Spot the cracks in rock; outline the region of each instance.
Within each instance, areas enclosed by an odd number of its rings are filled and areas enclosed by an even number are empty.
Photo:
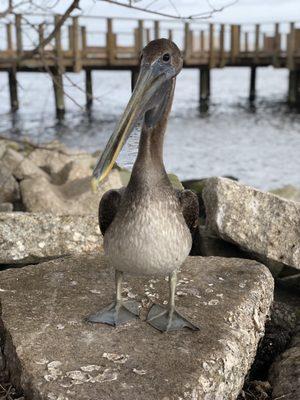
[[[61,255],[45,257],[45,258],[38,260],[35,261],[21,262],[14,264],[0,264],[0,271],[3,271],[9,269],[14,269],[21,268],[32,265],[38,265],[47,262],[59,259],[64,259],[68,257],[72,257],[70,253],[66,253]]]
[[[12,339],[9,333],[5,327],[1,317],[2,314],[1,309],[1,302],[0,305],[0,400],[24,400],[23,393],[21,386],[21,365],[20,361],[17,356],[15,348],[12,342]]]

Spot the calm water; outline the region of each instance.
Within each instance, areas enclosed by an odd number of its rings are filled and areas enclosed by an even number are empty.
[[[177,174],[182,179],[197,178],[215,175],[234,175],[243,182],[264,189],[280,187],[286,184],[300,185],[300,114],[290,111],[284,104],[287,88],[287,71],[268,68],[258,70],[256,110],[250,108],[247,101],[250,70],[227,68],[223,70],[214,70],[212,74],[212,103],[208,113],[201,116],[198,110],[198,72],[194,70],[184,70],[178,78],[174,104],[168,128],[165,147],[165,161],[167,169]],[[28,137],[33,141],[41,143],[55,138],[73,147],[92,151],[103,148],[111,132],[118,117],[127,103],[130,93],[130,72],[108,72],[98,71],[93,73],[95,102],[92,113],[89,117],[80,105],[84,105],[83,74],[69,74],[65,82],[66,92],[75,100],[77,104],[66,97],[67,114],[63,123],[58,123],[55,118],[52,87],[49,77],[45,74],[18,74],[20,88],[19,95],[21,102],[19,114],[12,116],[8,111],[7,75],[0,73],[0,134],[15,137]],[[119,164],[131,167],[135,157],[139,132],[135,132],[120,155]]]

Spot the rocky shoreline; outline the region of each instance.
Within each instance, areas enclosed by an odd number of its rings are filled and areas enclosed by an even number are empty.
[[[291,186],[268,193],[248,187],[231,178],[213,178],[183,182],[170,175],[173,186],[189,188],[197,193],[200,204],[199,228],[195,235],[190,260],[186,267],[194,277],[198,269],[197,286],[193,283],[178,289],[177,295],[183,304],[190,304],[191,312],[198,315],[197,297],[205,310],[210,305],[218,316],[218,303],[226,316],[230,311],[230,300],[234,301],[230,323],[226,322],[210,351],[203,355],[199,352],[203,365],[193,370],[198,377],[198,385],[188,376],[175,377],[178,382],[174,395],[187,399],[214,399],[251,400],[272,400],[281,396],[293,400],[300,397],[300,386],[294,383],[300,380],[299,365],[300,244],[300,190]],[[95,194],[90,191],[90,176],[98,154],[89,154],[71,150],[56,142],[41,146],[2,139],[0,143],[0,297],[3,315],[0,319],[0,385],[11,380],[17,391],[10,398],[17,398],[23,390],[35,399],[72,400],[83,383],[71,384],[63,389],[60,395],[56,386],[61,378],[54,379],[53,385],[38,376],[45,366],[37,370],[29,360],[35,353],[26,354],[25,338],[26,331],[36,338],[44,334],[47,347],[47,327],[43,328],[44,311],[54,290],[60,303],[67,297],[61,296],[56,276],[75,275],[73,288],[84,303],[87,298],[84,293],[85,279],[79,271],[85,268],[96,277],[98,272],[93,265],[94,257],[102,252],[102,239],[98,225],[97,216],[99,200],[104,192],[127,184],[131,172],[116,166],[103,186]],[[39,299],[41,309],[35,318],[31,311],[39,307],[33,300],[40,288],[33,289],[24,283],[29,279],[34,287],[39,275],[39,268],[49,275],[50,284],[40,280],[39,286],[50,296]],[[217,269],[221,283],[228,278],[237,283],[237,287],[219,285],[218,280],[202,285],[210,275],[202,268]],[[23,309],[23,316],[32,321],[21,334],[12,310]],[[210,374],[219,359],[223,359],[225,382]],[[155,301],[155,295],[160,296],[160,288],[150,282],[143,284],[153,289],[152,298],[148,293],[142,302]],[[238,350],[244,354],[239,364],[233,349],[248,336],[250,340]],[[124,385],[130,385],[126,372],[117,368],[115,372]],[[224,348],[216,357],[215,348],[218,338],[224,341]],[[104,329],[108,339],[107,346],[112,348],[116,337]],[[140,337],[151,337],[151,332],[135,326],[127,329],[142,329]],[[112,390],[109,383],[98,382],[105,396],[106,390]],[[224,323],[216,319],[210,329],[217,330]],[[62,313],[57,325],[66,326],[68,322]],[[234,339],[233,326],[238,337],[239,328],[248,334]],[[147,375],[136,384],[148,387]],[[192,279],[183,268],[183,281]],[[66,353],[65,359],[59,361],[68,365],[70,353]],[[53,303],[53,312],[60,315],[57,303]],[[39,346],[40,359],[44,350],[43,342]],[[127,357],[134,359],[129,344]],[[189,354],[191,345],[187,341],[185,351]],[[70,312],[70,319],[82,323]],[[144,397],[151,399],[151,387]],[[109,281],[109,275],[104,271],[103,279]],[[78,265],[78,274],[72,269],[72,265]],[[88,359],[81,355],[82,362],[89,363]],[[68,333],[70,339],[75,332],[71,329]],[[23,286],[25,299],[19,294]],[[251,304],[253,314],[247,316]],[[203,344],[210,340],[203,335]],[[163,399],[170,399],[165,391]],[[91,394],[96,386],[90,385]],[[261,305],[256,309],[255,300]],[[272,288],[275,278],[275,294]],[[147,359],[139,359],[142,365]],[[32,376],[31,370],[36,372],[36,376]],[[172,363],[180,362],[174,358]],[[233,373],[239,378],[233,379]],[[39,384],[35,379],[42,379]],[[211,298],[213,292],[217,297]],[[186,341],[184,334],[181,339]]]

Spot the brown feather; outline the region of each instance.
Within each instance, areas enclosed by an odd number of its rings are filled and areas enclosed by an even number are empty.
[[[106,231],[114,219],[119,207],[125,188],[124,188],[110,190],[105,193],[102,197],[99,206],[99,213],[98,211],[99,224],[102,235],[104,235]]]

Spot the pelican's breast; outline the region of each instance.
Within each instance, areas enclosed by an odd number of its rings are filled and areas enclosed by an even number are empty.
[[[179,204],[175,195],[164,195],[156,196],[151,193],[137,198],[129,203],[123,204],[105,235],[104,240],[104,249],[113,267],[121,271],[139,274],[168,274],[180,267],[188,255],[192,244],[190,232],[184,220]]]

